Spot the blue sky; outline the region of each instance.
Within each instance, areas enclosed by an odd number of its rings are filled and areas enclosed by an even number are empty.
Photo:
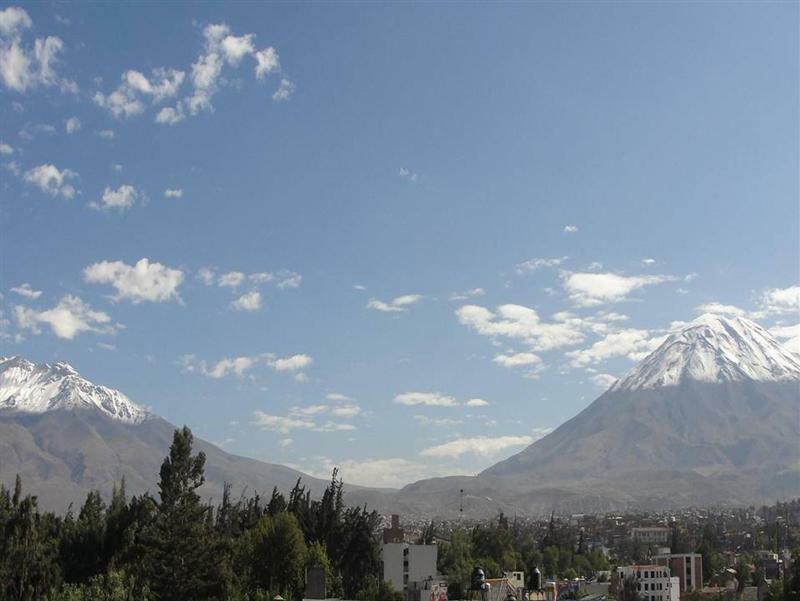
[[[86,5],[59,3],[0,5],[0,311],[2,354],[71,363],[90,380],[120,389],[133,400],[229,450],[325,476],[338,464],[349,481],[394,487],[426,476],[475,472],[511,454],[576,414],[659,343],[670,329],[706,310],[749,315],[800,349],[800,213],[798,202],[798,5],[794,3],[706,3],[330,4],[195,3]]]

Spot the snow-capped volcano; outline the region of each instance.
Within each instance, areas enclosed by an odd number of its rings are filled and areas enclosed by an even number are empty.
[[[615,384],[612,389],[621,390],[635,390],[677,385],[687,380],[710,383],[741,382],[748,380],[765,382],[800,381],[800,357],[785,348],[767,331],[756,323],[741,317],[729,318],[714,314],[703,314],[678,332],[671,335],[626,377]]]
[[[615,505],[655,506],[728,503],[745,505],[762,498],[795,498],[800,491],[800,469],[797,442],[800,438],[800,421],[796,418],[800,396],[800,358],[779,344],[766,330],[745,318],[705,314],[672,334],[625,378],[614,385],[580,413],[522,451],[482,472],[479,477],[501,482],[516,492],[512,499],[535,498],[537,489],[545,495],[557,490],[570,491],[574,499],[589,499],[596,495]],[[556,507],[570,494],[561,492]],[[592,504],[579,506],[594,510]],[[458,485],[469,490],[467,482]]]
[[[96,385],[83,378],[68,364],[61,362],[53,364],[36,364],[19,357],[0,358],[0,410],[8,410],[25,413],[41,413],[61,409],[94,409],[113,419],[128,423],[141,423],[149,417],[150,413],[133,402],[120,392],[103,386]]]
[[[0,358],[0,483],[12,487],[16,475],[20,475],[25,491],[36,495],[41,507],[64,512],[71,505],[80,507],[90,490],[108,495],[123,477],[128,493],[138,495],[157,490],[160,467],[172,441],[176,426],[130,401],[125,395],[115,390],[90,383],[66,363],[36,364],[19,357]],[[300,478],[314,496],[320,495],[328,483],[284,466],[230,454],[196,436],[195,449],[206,455],[205,484],[199,489],[203,498],[220,500],[226,485],[232,485],[236,495],[240,492],[267,494],[275,487],[287,493]],[[347,486],[347,495],[356,494],[354,505],[372,504],[369,491],[357,493]]]

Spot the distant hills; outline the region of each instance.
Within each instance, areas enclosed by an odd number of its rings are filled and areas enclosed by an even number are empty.
[[[441,517],[460,515],[459,507],[473,517],[498,513],[534,514],[664,508],[714,504],[747,505],[800,495],[800,358],[781,346],[767,331],[748,319],[704,315],[669,337],[657,350],[575,417],[519,453],[474,476],[422,480],[395,491],[347,486],[346,499],[352,503],[366,503],[380,510]],[[21,358],[0,359],[0,480],[9,483],[20,472],[27,489],[38,495],[46,507],[63,510],[69,502],[80,503],[91,488],[106,492],[124,475],[130,492],[154,491],[158,470],[170,442],[174,426],[137,406],[120,392],[90,383],[65,364],[35,365]],[[200,439],[196,445],[207,454],[206,484],[201,493],[218,499],[224,480],[232,483],[235,489],[268,494],[274,486],[288,490],[300,475],[312,493],[321,491],[326,483],[286,467],[231,455]]]

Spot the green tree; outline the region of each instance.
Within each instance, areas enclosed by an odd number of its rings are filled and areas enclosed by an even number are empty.
[[[80,511],[77,521],[68,520],[64,535],[65,541],[64,558],[64,577],[67,582],[84,582],[105,571],[106,565],[104,549],[106,536],[106,507],[98,491],[90,491]]]
[[[58,561],[59,555],[59,542],[58,537],[59,523],[52,514],[39,515],[36,498],[28,495],[23,498],[21,480],[17,475],[13,497],[9,499],[7,494],[1,495],[2,513],[6,516],[0,541],[0,599],[12,599],[16,601],[35,601],[46,598],[49,593],[60,585],[61,573]]]
[[[449,540],[439,544],[437,566],[438,572],[448,578],[448,596],[457,599],[466,598],[466,591],[468,590],[471,571],[475,564],[472,553],[472,544],[464,530],[456,529],[452,533]]]
[[[284,512],[272,516],[266,515],[261,518],[249,535],[249,546],[251,569],[250,586],[280,593],[286,598],[291,598],[298,593],[302,593],[303,587],[305,563],[308,555],[302,531],[294,515]]]
[[[159,483],[160,501],[155,519],[144,537],[145,555],[144,559],[155,599],[173,601],[197,601],[219,597],[223,587],[220,576],[220,547],[208,523],[210,508],[203,505],[196,491],[204,482],[205,455],[201,452],[192,456],[193,435],[188,427],[175,431],[170,451],[161,466]]]
[[[364,507],[351,507],[344,511],[342,526],[342,543],[337,567],[342,577],[343,594],[347,597],[351,597],[358,591],[366,588],[370,577],[377,577],[381,571],[381,558],[380,546],[378,542],[378,529],[382,523],[380,516],[374,511],[370,512]]]
[[[559,549],[555,546],[549,546],[544,548],[542,556],[543,572],[543,576],[549,578],[555,578],[557,575],[559,563]]]
[[[325,571],[325,584],[326,596],[330,598],[335,597],[340,594],[339,590],[341,586],[334,577],[333,567],[325,549],[324,545],[317,541],[308,545],[305,563],[306,568],[317,566],[321,566]]]

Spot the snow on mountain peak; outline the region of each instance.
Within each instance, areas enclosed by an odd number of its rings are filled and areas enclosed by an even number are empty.
[[[8,410],[25,413],[40,413],[60,409],[80,409],[93,408],[113,419],[128,423],[140,423],[149,417],[150,413],[133,402],[120,392],[106,387],[93,384],[80,376],[76,370],[66,363],[60,362],[53,364],[35,364],[20,357],[0,358],[0,410]]]
[[[611,387],[617,390],[630,390],[677,385],[686,380],[714,383],[750,381],[800,381],[800,358],[782,346],[772,335],[759,325],[743,317],[728,317],[708,313],[700,316],[678,332],[672,334],[652,353],[630,372],[628,376]]]

